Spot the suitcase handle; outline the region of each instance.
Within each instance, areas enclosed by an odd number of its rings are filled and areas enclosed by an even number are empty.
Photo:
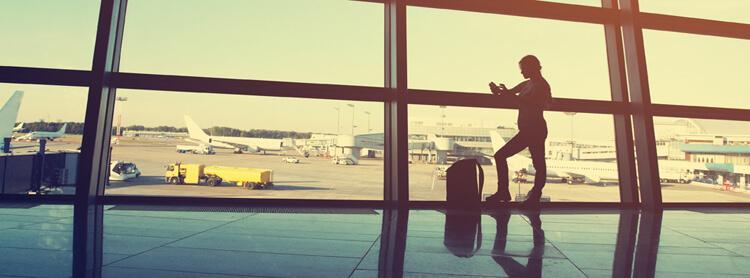
[[[478,161],[475,160],[475,162],[479,170],[479,178],[478,189],[477,191],[479,196],[480,203],[482,200],[482,192],[484,180],[484,173],[482,168]]]

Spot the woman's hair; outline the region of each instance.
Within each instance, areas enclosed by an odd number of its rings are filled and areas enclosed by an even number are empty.
[[[518,62],[521,64],[537,67],[535,68],[541,69],[541,65],[540,62],[536,56],[532,55],[526,55]]]

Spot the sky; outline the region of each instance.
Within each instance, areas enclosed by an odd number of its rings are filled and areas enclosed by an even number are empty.
[[[372,86],[383,86],[383,6],[379,4],[334,0],[230,0],[214,1],[192,0],[129,0],[120,70],[130,72]],[[540,58],[554,97],[608,100],[610,95],[603,29],[601,25],[410,7],[407,11],[409,88],[487,93],[486,84],[490,81],[512,84],[522,81],[516,62],[525,54],[534,54]],[[118,103],[116,114],[122,113],[124,124],[184,126],[182,115],[189,114],[203,127],[218,125],[247,129],[254,128],[322,132],[351,131],[353,103],[355,133],[365,133],[369,124],[373,132],[382,131],[383,107],[382,103],[319,100],[127,90],[119,90],[117,95],[128,97],[128,102]],[[750,91],[750,83],[744,82],[750,58],[750,41],[645,30],[644,36],[653,102],[722,107],[750,108],[744,100]],[[0,65],[90,70],[98,9],[98,0],[27,0],[0,2]],[[87,88],[7,84],[0,84],[0,101],[5,101],[15,89],[27,91],[19,117],[21,121],[83,121]],[[728,20],[750,23],[750,0],[643,0],[640,7],[643,11]],[[444,112],[447,121],[462,125],[487,126],[514,126],[516,111],[506,110],[450,107],[442,111],[439,107],[411,105],[409,109],[410,120],[438,121]],[[579,114],[574,117],[574,135],[580,139],[599,140],[612,138],[612,116]],[[570,117],[561,113],[547,112],[551,137],[569,137]],[[598,6],[599,0],[560,0],[556,2]]]

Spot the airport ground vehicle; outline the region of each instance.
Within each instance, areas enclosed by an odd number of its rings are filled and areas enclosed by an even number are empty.
[[[332,159],[332,163],[334,164],[343,165],[353,165],[355,164],[354,160],[353,160],[349,158],[335,157]]]
[[[189,164],[175,163],[167,166],[165,177],[165,182],[175,184],[205,184],[209,186],[216,186],[226,182],[253,189],[258,189],[267,188],[273,186],[272,179],[272,171],[268,169],[251,168],[216,166],[208,166],[201,164]]]
[[[126,181],[140,176],[141,172],[134,163],[119,161],[112,161],[110,164],[110,168],[109,181]]]
[[[197,146],[193,145],[177,145],[175,150],[179,153],[183,153],[204,154],[208,155],[216,153],[211,145],[209,145],[202,144]]]
[[[435,170],[435,174],[436,174],[438,179],[444,180],[447,179],[447,166],[437,166]]]
[[[693,178],[693,175],[688,172],[676,171],[662,171],[660,174],[660,181],[663,183],[676,183],[687,184],[691,182]]]
[[[295,163],[293,164],[299,163],[299,159],[298,159],[294,157],[286,157],[281,160],[287,163]]]

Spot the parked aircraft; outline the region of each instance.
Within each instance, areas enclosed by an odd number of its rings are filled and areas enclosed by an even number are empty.
[[[57,131],[35,131],[27,134],[16,139],[17,141],[24,140],[36,140],[45,139],[51,141],[53,141],[58,138],[63,136],[65,134],[67,123],[66,123]]]
[[[15,91],[13,94],[6,102],[0,110],[0,139],[4,138],[12,138],[13,133],[15,129],[14,128],[17,118],[18,113],[23,96],[23,91]],[[0,140],[0,145],[1,147],[4,141]]]
[[[619,181],[617,162],[611,162],[592,161],[582,160],[551,160],[546,160],[547,168],[547,178],[560,178],[562,182],[575,183],[615,183]],[[679,173],[683,174],[695,170],[700,170],[707,169],[705,164],[681,161],[658,160],[663,180],[673,180],[679,182],[689,182],[689,178],[685,177],[672,177],[671,173]],[[530,175],[534,175],[535,171],[531,159],[520,154],[508,158],[509,171],[519,171],[523,170]],[[505,144],[505,140],[496,132],[490,132],[493,150],[497,150]],[[494,158],[490,158],[495,164]]]
[[[189,137],[188,141],[200,144],[204,144],[219,148],[236,148],[243,149],[254,152],[260,152],[290,150],[296,149],[293,138],[277,139],[240,137],[218,136],[210,136],[203,131],[198,124],[193,121],[189,116],[185,115],[184,118],[188,129]]]
[[[23,127],[24,123],[22,122],[17,125],[17,126],[12,129],[12,132],[19,132],[23,130]]]

